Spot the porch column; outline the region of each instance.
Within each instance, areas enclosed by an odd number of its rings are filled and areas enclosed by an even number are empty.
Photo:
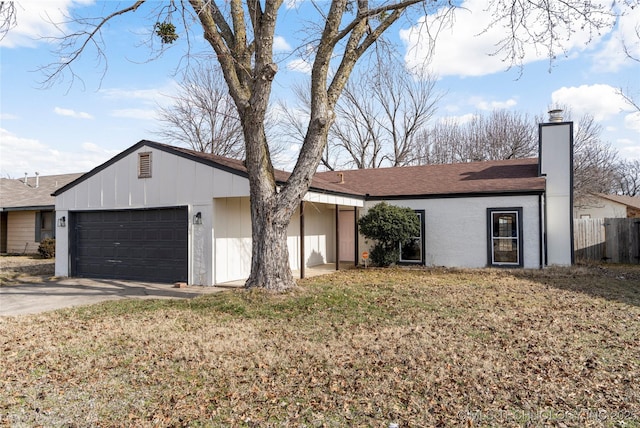
[[[354,246],[354,266],[357,267],[359,263],[359,241],[358,218],[358,207],[354,207],[354,228],[355,232],[354,241],[355,239]]]
[[[304,243],[305,239],[304,220],[304,208],[305,204],[303,200],[300,203],[300,211],[299,215],[300,225],[300,277],[302,280],[305,276],[305,262],[304,264],[305,256],[305,248]]]
[[[335,245],[336,261],[335,266],[335,270],[338,271],[339,270],[340,254],[340,231],[339,210],[339,206],[337,203],[335,206],[335,220],[336,228]]]

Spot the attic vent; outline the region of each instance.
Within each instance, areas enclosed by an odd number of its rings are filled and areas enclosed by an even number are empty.
[[[152,176],[151,171],[152,163],[151,152],[145,152],[143,153],[139,153],[138,164],[138,178],[149,178]]]

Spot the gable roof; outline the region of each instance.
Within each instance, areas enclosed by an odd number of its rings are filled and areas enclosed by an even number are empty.
[[[68,174],[44,176],[39,176],[37,180],[39,185],[36,188],[36,177],[28,177],[26,185],[24,179],[18,179],[0,178],[0,210],[19,210],[51,208],[55,207],[55,199],[51,194],[57,189],[61,188],[83,175],[80,172],[75,174]]]
[[[540,176],[538,170],[538,158],[493,161],[384,168],[323,172],[316,175],[334,184],[340,183],[342,177],[344,181],[340,186],[367,194],[372,199],[411,197],[439,197],[473,195],[524,193],[542,193],[545,189],[545,178]]]
[[[633,208],[640,209],[640,197],[636,197],[620,195],[597,194],[599,197],[628,206]]]
[[[545,191],[545,178],[539,175],[538,158],[465,163],[336,171],[316,173],[312,180],[310,191],[372,199],[426,197],[478,196],[492,194],[539,194]],[[248,177],[247,169],[242,161],[146,140],[142,140],[115,157],[54,192],[55,196],[78,184],[145,146],[166,152],[217,168],[244,177]],[[290,176],[290,172],[275,170],[275,177],[278,184],[284,184]]]
[[[166,152],[220,169],[243,177],[248,178],[248,173],[243,161],[207,153],[200,152],[184,148],[169,145],[147,140],[141,140],[136,144],[122,152],[113,158],[95,168],[78,178],[74,181],[56,190],[53,194],[55,196],[84,181],[134,152],[145,146]],[[327,182],[323,179],[314,177],[311,184],[310,190],[336,194],[361,195],[357,192],[350,192],[346,193],[343,187]],[[280,170],[275,170],[274,172],[277,183],[284,184],[287,180],[290,173]]]

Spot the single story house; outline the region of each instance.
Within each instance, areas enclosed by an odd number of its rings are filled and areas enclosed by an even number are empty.
[[[289,263],[293,271],[320,264],[343,262],[359,263],[368,244],[358,232],[357,221],[370,207],[381,201],[413,208],[421,217],[422,233],[402,249],[402,263],[441,266],[478,267],[492,266],[538,268],[551,264],[568,265],[573,261],[572,232],[572,123],[559,121],[540,125],[540,158],[471,163],[317,173],[290,225],[288,235]],[[190,284],[213,285],[248,278],[251,259],[251,233],[249,185],[245,167],[240,161],[143,140],[69,184],[55,191],[57,218],[65,218],[67,222],[57,222],[56,275],[165,282],[186,281]],[[286,172],[276,171],[276,181],[282,183],[289,177]]]
[[[54,211],[55,199],[52,195],[53,192],[81,176],[83,174],[72,174],[41,176],[37,174],[29,178],[27,173],[23,179],[0,178],[0,253],[19,254],[29,254],[36,253],[42,239],[55,237],[56,230],[54,222],[55,215]]]
[[[640,197],[604,194],[599,193],[586,196],[576,201],[574,209],[574,218],[640,218]]]

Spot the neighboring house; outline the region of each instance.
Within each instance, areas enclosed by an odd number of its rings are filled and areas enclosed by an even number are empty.
[[[540,159],[532,159],[317,173],[298,210],[292,218],[288,233],[289,262],[292,270],[338,261],[359,263],[368,245],[357,232],[357,220],[370,207],[381,201],[413,208],[421,217],[422,233],[402,249],[402,263],[441,266],[478,267],[490,266],[538,268],[548,265],[570,265],[573,260],[572,235],[572,122],[540,124]],[[190,284],[211,285],[248,278],[251,261],[251,227],[248,177],[243,162],[143,140],[56,192],[57,218],[67,218],[65,226],[57,226],[56,275],[165,282],[186,281]],[[277,183],[284,183],[288,176],[286,172],[276,171]]]
[[[70,174],[46,176],[37,175],[33,177],[25,177],[21,179],[0,178],[0,253],[21,254],[36,253],[40,242],[42,239],[55,237],[54,211],[55,199],[52,195],[53,192],[81,176],[83,174]]]
[[[635,197],[618,195],[598,194],[593,194],[575,201],[574,216],[576,218],[640,218],[640,197]]]

